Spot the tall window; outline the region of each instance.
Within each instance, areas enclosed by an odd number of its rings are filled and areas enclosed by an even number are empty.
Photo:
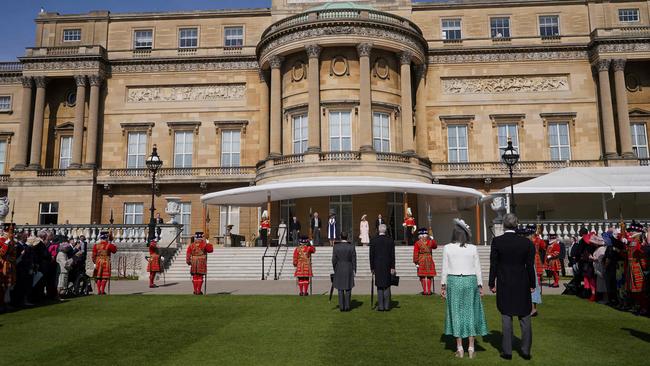
[[[69,42],[80,41],[81,39],[81,29],[65,29],[63,32],[63,42]]]
[[[222,132],[221,157],[221,167],[235,167],[240,166],[240,130],[225,130]]]
[[[10,111],[11,109],[11,97],[9,96],[0,96],[0,111]]]
[[[284,219],[288,226],[291,221],[295,211],[295,200],[291,199],[287,200],[282,200],[280,201],[280,205],[281,219]]]
[[[551,155],[551,160],[567,161],[566,160],[571,160],[569,131],[569,123],[549,123],[548,127],[549,135],[549,144]]]
[[[244,42],[243,27],[241,26],[234,26],[230,27],[224,27],[224,47],[242,47]]]
[[[179,131],[175,133],[174,161],[174,167],[183,168],[188,168],[192,167],[193,141],[193,132],[189,131]]]
[[[404,219],[404,197],[403,193],[397,193],[391,192],[386,194],[388,195],[387,202],[387,217],[384,217],[387,221],[392,238],[396,240],[404,240],[404,230],[402,226]]]
[[[639,9],[619,9],[618,12],[619,21],[622,22],[639,22]]]
[[[373,113],[373,146],[375,151],[382,152],[390,152],[390,118],[388,113]]]
[[[459,163],[468,162],[468,146],[467,125],[450,125],[447,127],[448,133],[448,161],[451,163]]]
[[[507,147],[508,143],[508,139],[512,140],[513,147],[518,150],[519,150],[518,132],[517,128],[517,124],[500,124],[497,128],[498,141],[499,155],[501,155],[502,151]]]
[[[144,203],[124,203],[124,224],[143,224]]]
[[[134,31],[134,49],[151,49],[153,45],[153,31],[151,28],[146,30],[138,30]]]
[[[0,140],[0,174],[5,174],[6,162],[7,149],[8,143],[7,145],[7,140]]]
[[[350,112],[344,111],[334,111],[329,113],[329,123],[330,145],[330,151],[347,151],[351,150],[351,123]]]
[[[337,238],[341,232],[347,232],[352,241],[356,236],[352,234],[354,233],[352,196],[348,195],[343,195],[339,196],[330,196],[329,211],[332,212],[336,215],[337,230],[336,234]],[[328,218],[323,218],[323,227],[322,231],[326,233],[327,231],[327,222]]]
[[[546,15],[544,16],[539,16],[540,37],[548,37],[559,36],[559,17],[556,15]]]
[[[145,168],[145,160],[146,148],[147,140],[145,132],[129,132],[128,135],[127,164],[127,168],[135,169],[138,168]]]
[[[308,139],[308,122],[306,113],[301,115],[293,116],[293,135],[292,139],[293,143],[293,154],[300,154],[304,153],[307,149]]]
[[[71,136],[62,136],[60,139],[60,144],[59,165],[59,169],[68,169],[71,161],[71,156],[73,137]]]
[[[442,39],[447,40],[459,40],[462,38],[461,27],[461,19],[442,19]]]
[[[198,47],[198,28],[180,28],[179,31],[179,48],[194,48]]]
[[[510,25],[508,17],[496,17],[490,19],[491,35],[492,38],[510,38]]]
[[[650,157],[649,155],[646,125],[645,123],[632,123],[631,126],[632,138],[633,150],[636,156],[641,159],[648,158]]]
[[[58,224],[58,202],[39,202],[39,224],[41,225]]]
[[[233,225],[231,233],[235,234],[239,234],[239,226],[240,208],[237,206],[220,206],[220,235],[226,235],[227,231],[226,230],[228,225]]]
[[[182,235],[185,236],[189,236],[191,233],[191,202],[180,202],[180,217],[179,224],[183,224]]]

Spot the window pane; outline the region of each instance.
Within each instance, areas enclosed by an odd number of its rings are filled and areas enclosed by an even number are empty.
[[[0,96],[0,110],[7,111],[7,110],[11,110],[11,97],[9,96]]]

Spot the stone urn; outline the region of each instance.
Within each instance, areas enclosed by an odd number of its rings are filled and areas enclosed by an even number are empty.
[[[169,224],[177,224],[176,216],[180,214],[181,209],[180,202],[181,198],[179,197],[165,197],[166,201],[167,199],[167,204],[165,209],[165,213],[170,216]]]
[[[8,197],[4,196],[6,197],[0,197],[0,224],[5,222],[5,219],[8,214],[10,209],[9,205],[9,201]]]

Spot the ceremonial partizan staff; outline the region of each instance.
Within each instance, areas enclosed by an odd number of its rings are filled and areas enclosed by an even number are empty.
[[[93,276],[96,280],[97,290],[98,295],[106,295],[105,288],[111,276],[111,255],[116,253],[117,247],[113,244],[109,242],[109,232],[100,232],[100,242],[93,246],[92,259],[95,267]]]
[[[294,275],[297,279],[300,293],[298,294],[301,296],[307,296],[309,293],[309,288],[310,280],[313,276],[311,260],[311,256],[315,251],[315,247],[311,245],[308,237],[304,236],[300,238],[300,245],[294,250],[293,257],[293,264],[296,269]]]
[[[417,265],[417,274],[420,279],[423,291],[422,294],[425,296],[430,296],[433,292],[433,278],[437,275],[436,270],[432,255],[432,250],[437,248],[437,242],[430,237],[427,228],[420,228],[418,231],[418,241],[414,244],[413,259],[414,264]]]
[[[152,240],[149,245],[149,256],[147,259],[147,270],[149,273],[149,288],[157,288],[158,286],[154,283],[156,275],[162,271],[161,258],[157,244],[156,240]]]
[[[186,262],[190,267],[190,273],[192,277],[193,287],[193,295],[202,295],[203,291],[201,290],[204,281],[204,277],[207,273],[207,254],[213,252],[213,246],[205,241],[203,232],[196,232],[194,242],[188,246],[186,256]]]

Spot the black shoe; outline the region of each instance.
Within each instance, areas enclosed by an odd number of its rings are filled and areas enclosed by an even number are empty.
[[[507,354],[501,353],[500,356],[501,358],[506,360],[510,360],[512,359],[512,355],[511,354]]]
[[[531,360],[532,358],[532,357],[529,353],[528,355],[524,354],[523,353],[522,358],[525,360]]]

